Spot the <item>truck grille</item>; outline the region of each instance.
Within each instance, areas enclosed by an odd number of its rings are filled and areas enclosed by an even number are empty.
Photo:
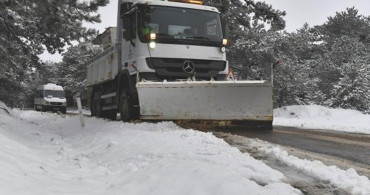
[[[196,76],[198,78],[207,78],[216,77],[220,71],[225,70],[226,66],[226,61],[212,60],[202,60],[184,59],[162,58],[146,58],[146,61],[150,69],[155,69],[157,77],[164,79],[186,79],[190,75],[183,70],[184,62],[189,61],[193,63],[195,68]]]
[[[56,102],[50,102],[51,105],[54,105],[59,106],[63,104],[64,103]]]

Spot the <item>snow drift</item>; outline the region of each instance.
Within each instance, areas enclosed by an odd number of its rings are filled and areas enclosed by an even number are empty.
[[[172,123],[166,123],[152,124],[148,123],[136,124],[113,122],[91,118],[86,119],[87,126],[81,129],[78,117],[28,111],[13,110],[14,116],[9,115],[0,110],[0,142],[2,146],[0,150],[0,194],[143,194],[204,194],[300,194],[300,191],[285,183],[283,174],[256,160],[247,154],[243,154],[238,150],[229,146],[226,142],[208,133],[182,129]]]
[[[10,110],[9,112],[10,109],[5,105],[6,104],[1,101],[0,102],[0,110],[4,111],[9,114],[10,114]]]
[[[301,128],[317,129],[332,130],[357,133],[363,133],[370,134],[370,115],[367,115],[355,110],[337,109],[326,108],[326,107],[315,105],[308,106],[290,106],[279,108],[274,110],[274,125],[285,126],[289,126]]]
[[[289,153],[278,146],[271,144],[267,142],[256,139],[248,139],[247,144],[251,147],[256,148],[260,153],[265,155],[287,165],[289,167],[297,169],[310,176],[318,180],[325,181],[331,184],[347,191],[352,194],[361,195],[366,195],[370,194],[370,181],[368,177],[359,175],[356,171],[352,168],[345,170],[341,169],[336,166],[330,166],[326,165],[320,161],[314,160],[301,159],[295,156],[289,155]]]

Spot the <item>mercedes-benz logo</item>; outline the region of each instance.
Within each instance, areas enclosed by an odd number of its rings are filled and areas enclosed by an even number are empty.
[[[191,74],[193,74],[195,70],[195,67],[193,62],[189,61],[185,61],[183,65],[183,68],[184,72]]]

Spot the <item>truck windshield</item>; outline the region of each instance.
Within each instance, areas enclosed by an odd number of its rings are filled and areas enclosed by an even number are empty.
[[[65,98],[65,92],[60,90],[44,90],[44,97],[50,97],[61,98]]]
[[[142,5],[139,9],[139,24],[141,27],[139,30],[140,40],[143,42],[148,42],[146,36],[150,33],[156,33],[157,37],[156,42],[162,43],[175,44],[201,45],[212,46],[220,46],[223,37],[219,14],[215,12],[183,8]]]

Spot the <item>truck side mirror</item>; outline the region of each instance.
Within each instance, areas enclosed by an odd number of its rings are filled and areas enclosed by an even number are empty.
[[[129,40],[130,38],[130,34],[128,30],[124,30],[123,33],[123,37],[125,40]]]

